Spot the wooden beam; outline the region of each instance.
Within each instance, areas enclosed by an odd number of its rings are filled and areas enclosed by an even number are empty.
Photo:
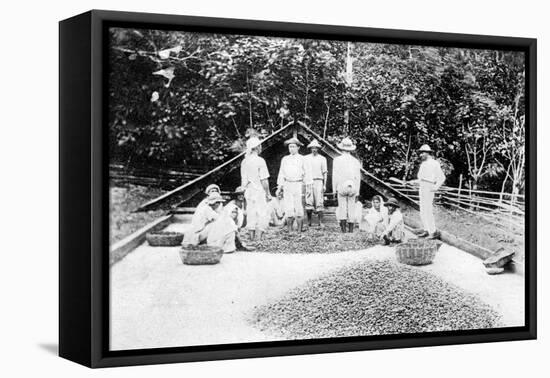
[[[193,196],[197,194],[196,190],[201,190],[202,182],[208,179],[212,182],[216,181],[216,179],[220,174],[224,175],[224,170],[239,163],[241,159],[245,157],[245,152],[242,152],[229,160],[197,178],[186,183],[140,206],[136,211],[142,211],[155,210],[161,208],[169,208],[173,205],[182,202],[182,197],[189,197],[189,192],[195,192]],[[293,123],[289,123],[269,136],[262,140],[262,146],[269,146],[277,136],[284,135],[288,132]]]
[[[471,254],[474,256],[484,260],[492,256],[494,252],[486,248],[477,245],[441,229],[440,234],[440,240],[446,243]],[[410,217],[404,216],[404,221],[407,226],[414,229],[422,229],[422,223]]]
[[[170,215],[163,216],[150,223],[136,231],[125,238],[115,243],[110,247],[109,260],[110,266],[114,265],[117,262],[124,258],[127,254],[140,245],[145,241],[147,233],[163,229],[173,222],[173,214],[168,214]]]

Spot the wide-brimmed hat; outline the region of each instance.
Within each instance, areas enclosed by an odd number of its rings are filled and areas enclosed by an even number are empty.
[[[246,143],[246,149],[250,151],[251,150],[261,145],[261,142],[259,138],[255,136],[249,138]]]
[[[221,192],[221,190],[219,186],[215,184],[209,184],[205,190],[206,195],[207,194],[210,194],[210,190],[211,192],[214,188],[215,189],[219,192]]]
[[[398,202],[395,198],[390,198],[384,205],[384,206],[388,207],[392,206],[390,207],[400,208],[400,206]]]
[[[337,146],[340,150],[347,151],[354,151],[356,148],[356,146],[355,146],[350,138],[347,137],[343,139],[342,140]]]
[[[418,152],[426,152],[430,153],[434,151],[430,148],[430,146],[426,144],[422,145],[418,150]]]
[[[223,197],[219,193],[215,192],[213,193],[211,193],[208,197],[208,203],[211,204],[219,203],[223,203],[224,201]]]
[[[315,139],[309,143],[307,147],[308,148],[321,148],[321,146],[317,140]]]
[[[296,137],[292,137],[284,142],[285,145],[294,144],[298,145],[296,146],[301,146],[303,145]]]

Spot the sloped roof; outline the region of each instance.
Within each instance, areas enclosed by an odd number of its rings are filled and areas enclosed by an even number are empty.
[[[226,174],[232,172],[240,166],[241,159],[245,157],[245,151],[241,153],[199,177],[188,182],[140,206],[136,211],[143,211],[154,210],[162,208],[168,208],[186,201],[190,199],[202,191],[209,184],[214,183]],[[331,159],[341,154],[339,150],[302,122],[299,121],[294,123],[290,123],[263,139],[261,143],[264,150],[272,146],[279,141],[291,134],[300,135],[308,139],[314,138],[318,140],[324,148],[323,149]],[[363,182],[385,197],[394,197],[403,203],[418,209],[418,206],[413,199],[397,191],[370,173],[366,170],[362,168],[361,170]]]

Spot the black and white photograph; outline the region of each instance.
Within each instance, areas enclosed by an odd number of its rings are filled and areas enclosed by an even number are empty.
[[[109,214],[109,351],[320,339],[423,334],[526,327],[526,162],[526,51],[328,39],[125,27],[108,28],[106,52],[106,84]]]

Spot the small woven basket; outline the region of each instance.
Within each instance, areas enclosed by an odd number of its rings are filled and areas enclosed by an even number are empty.
[[[442,244],[440,241],[419,239],[413,239],[401,244],[396,245],[396,255],[399,262],[404,264],[417,266],[420,265],[427,265],[432,263],[438,250]]]
[[[184,234],[176,232],[160,231],[162,232],[152,232],[146,234],[146,239],[150,246],[176,246],[181,245],[184,237]]]
[[[183,264],[190,265],[210,265],[219,263],[223,255],[223,249],[206,245],[183,245],[179,253]]]

